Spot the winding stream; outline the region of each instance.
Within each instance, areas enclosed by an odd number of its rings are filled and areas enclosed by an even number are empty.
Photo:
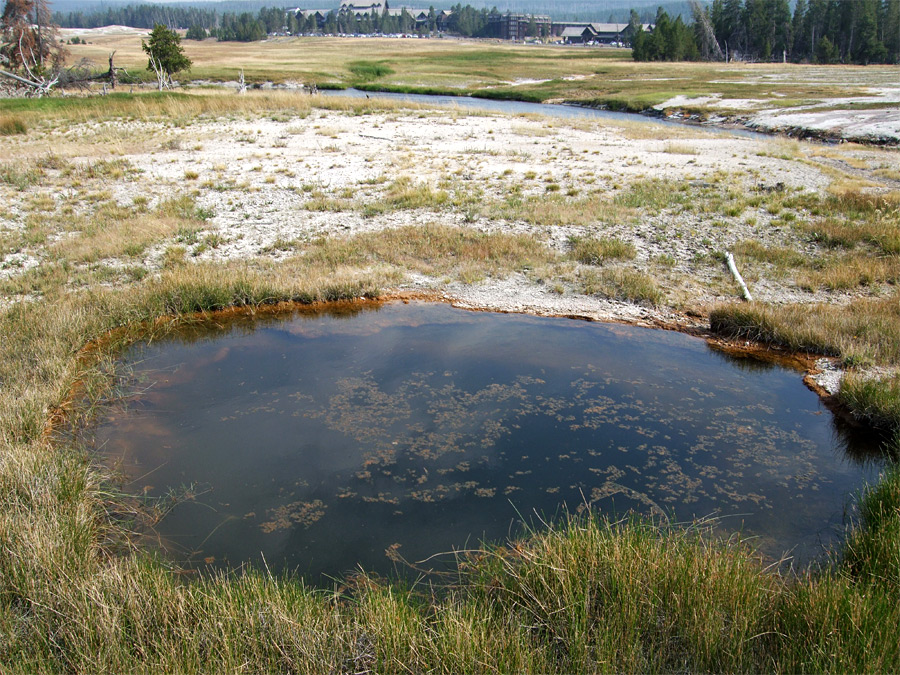
[[[686,126],[690,126],[712,133],[719,133],[750,138],[769,139],[773,136],[744,129],[691,124],[684,121],[676,121],[634,113],[621,112],[571,105],[534,103],[510,100],[498,100],[464,96],[457,96],[379,92],[367,92],[349,88],[344,90],[319,90],[320,94],[333,97],[364,98],[385,98],[442,107],[451,107],[456,106],[460,108],[513,115],[536,114],[565,119],[594,119],[637,122],[682,128]]]

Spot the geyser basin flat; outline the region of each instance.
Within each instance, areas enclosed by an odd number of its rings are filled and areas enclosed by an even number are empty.
[[[176,337],[132,348],[125,356],[138,393],[94,429],[98,449],[130,477],[127,490],[153,498],[173,493],[180,498],[153,531],[168,553],[183,563],[234,566],[263,560],[273,570],[296,569],[313,582],[357,568],[392,573],[397,556],[413,561],[521,533],[521,524],[589,507],[615,517],[631,509],[683,521],[714,516],[722,533],[739,531],[772,558],[789,551],[804,561],[816,556],[843,531],[845,510],[854,491],[876,476],[878,449],[842,430],[797,373],[748,359],[736,360],[711,350],[703,340],[672,332],[569,320],[469,312],[439,304],[393,303],[382,307],[232,321],[213,328],[196,326]],[[440,555],[423,566],[447,568],[453,557]]]

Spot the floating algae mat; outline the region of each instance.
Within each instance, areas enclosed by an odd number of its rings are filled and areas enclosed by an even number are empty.
[[[254,319],[238,318],[131,349],[125,356],[134,393],[93,430],[98,449],[124,473],[128,491],[144,496],[166,515],[153,527],[154,540],[182,564],[236,567],[245,562],[302,573],[314,584],[359,568],[384,574],[407,568],[401,559],[423,568],[450,568],[454,556],[440,554],[522,534],[524,529],[589,507],[615,518],[632,511],[683,522],[712,517],[721,533],[739,532],[772,558],[787,551],[807,562],[840,537],[853,493],[878,472],[877,445],[843,430],[795,372],[749,359],[737,360],[710,349],[705,341],[673,332],[579,321],[463,311],[439,304],[394,304]]]

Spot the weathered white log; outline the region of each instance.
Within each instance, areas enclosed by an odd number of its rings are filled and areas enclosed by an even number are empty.
[[[28,79],[0,69],[0,75],[8,77],[30,88],[31,94],[41,97],[49,93],[53,86],[57,84],[59,80],[58,74],[52,78]]]
[[[748,302],[752,301],[752,297],[747,286],[744,281],[736,266],[734,258],[731,252],[727,250],[726,255],[726,260],[729,268],[733,276],[741,288],[743,297]]]

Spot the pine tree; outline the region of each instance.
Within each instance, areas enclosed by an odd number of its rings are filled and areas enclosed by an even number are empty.
[[[900,0],[885,0],[883,8],[883,18],[881,23],[882,29],[882,40],[886,50],[886,60],[896,64],[900,64]]]
[[[860,0],[858,10],[856,26],[856,38],[851,56],[854,62],[865,64],[872,62],[884,62],[887,57],[887,51],[878,36],[878,0]]]
[[[815,62],[822,64],[830,64],[837,63],[840,57],[837,46],[832,43],[827,36],[823,36],[816,45],[815,58]]]
[[[202,26],[197,24],[193,24],[187,31],[185,35],[185,39],[194,40],[198,40],[198,41],[206,39],[208,36],[206,29]]]
[[[190,69],[192,62],[184,53],[180,43],[181,39],[179,35],[162,24],[156,24],[149,37],[148,42],[142,41],[142,49],[148,56],[148,63],[147,70],[154,71],[158,68],[170,78],[174,74],[181,71]]]
[[[768,20],[773,42],[773,51],[776,58],[786,56],[791,52],[793,44],[792,33],[792,17],[788,0],[769,0],[768,7]]]
[[[648,50],[648,35],[640,23],[638,26],[632,37],[632,58],[636,61],[650,61]]]
[[[804,29],[806,18],[807,7],[806,0],[797,0],[792,21],[792,35],[793,41],[791,51],[794,60],[801,60],[809,57],[809,46],[808,37]]]

